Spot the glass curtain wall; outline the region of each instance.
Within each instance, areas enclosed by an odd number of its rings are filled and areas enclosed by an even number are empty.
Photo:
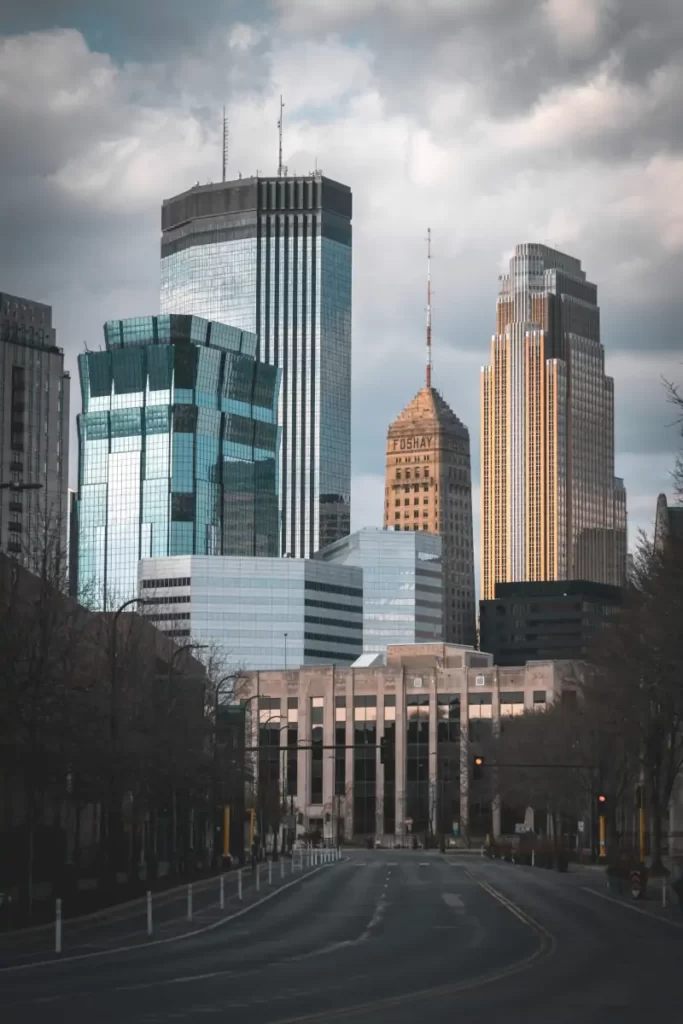
[[[256,361],[256,337],[228,326],[191,316],[160,316],[108,322],[105,326],[106,351],[83,353],[79,358],[83,413],[79,415],[78,578],[79,595],[95,608],[109,608],[136,595],[139,559],[187,554],[278,555],[278,441],[277,412],[279,370]]]
[[[323,804],[323,743],[324,697],[312,697],[311,702],[311,742],[312,746],[311,755],[311,794],[310,803],[318,805]]]
[[[438,694],[437,701],[438,724],[437,731],[437,831],[443,838],[459,835],[460,803],[460,749],[461,727],[460,694]]]
[[[407,762],[406,767],[406,819],[412,821],[412,835],[427,834],[429,830],[429,694],[407,694],[406,699]]]
[[[384,699],[384,764],[383,831],[385,835],[394,835],[396,830],[396,696],[392,694],[385,694]]]
[[[376,772],[377,750],[377,699],[375,695],[356,695],[354,699],[354,740],[353,831],[355,835],[374,836],[376,825]]]

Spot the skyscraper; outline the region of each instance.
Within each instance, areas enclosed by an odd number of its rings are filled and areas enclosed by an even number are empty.
[[[0,547],[34,571],[41,571],[45,554],[64,560],[56,569],[65,572],[67,515],[68,455],[70,379],[64,368],[64,351],[57,347],[51,306],[0,292],[0,486]]]
[[[159,316],[110,321],[105,326],[106,351],[87,352],[79,357],[83,412],[78,418],[79,441],[78,544],[78,594],[97,607],[110,608],[136,595],[139,559],[183,554],[277,555],[278,542],[277,476],[278,430],[276,423],[279,370],[256,360],[256,337],[247,331],[189,316]]]
[[[620,585],[625,577],[626,541],[626,493],[621,480],[614,477],[614,391],[612,378],[605,376],[596,285],[588,282],[579,260],[542,245],[526,244],[517,246],[507,274],[502,275],[490,364],[482,369],[482,598],[494,598],[496,582],[576,579]]]
[[[258,336],[257,358],[282,369],[278,421],[282,431],[280,463],[281,553],[305,558],[326,544],[348,534],[350,527],[351,247],[352,198],[350,189],[317,173],[304,177],[251,178],[199,186],[162,203],[161,276],[161,312],[199,315],[253,332]]]
[[[391,425],[387,434],[384,527],[399,530],[419,530],[440,534],[442,541],[444,610],[443,623],[445,642],[474,645],[476,639],[470,449],[469,432],[431,383],[431,279],[429,250],[427,285],[427,354],[426,383]]]

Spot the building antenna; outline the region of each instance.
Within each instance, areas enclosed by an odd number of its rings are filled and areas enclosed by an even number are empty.
[[[283,167],[283,115],[284,105],[282,95],[280,95],[280,115],[278,121],[279,145],[278,170],[278,177],[282,177],[284,168]]]
[[[228,161],[228,149],[229,137],[228,120],[226,114],[226,109],[223,105],[223,134],[222,157],[222,181],[226,182],[226,177]]]
[[[427,241],[427,301],[426,324],[426,386],[431,389],[432,365],[432,320],[431,297],[431,228],[428,228]]]

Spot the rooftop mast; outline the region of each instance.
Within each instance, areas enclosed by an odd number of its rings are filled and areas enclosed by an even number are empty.
[[[223,108],[223,135],[222,158],[222,181],[225,182],[226,178],[228,159],[228,143],[229,139],[228,122],[225,105]]]
[[[284,105],[282,95],[280,95],[280,115],[278,121],[279,143],[278,172],[278,177],[282,177],[284,173],[282,148],[283,136],[283,113]]]

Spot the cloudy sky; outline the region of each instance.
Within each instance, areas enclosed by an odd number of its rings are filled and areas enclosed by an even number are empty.
[[[354,299],[353,526],[381,524],[386,425],[420,386],[423,372],[425,239],[428,224],[433,236],[435,383],[472,433],[476,541],[478,549],[479,368],[488,358],[499,274],[516,242],[541,241],[576,255],[599,290],[608,371],[616,378],[617,473],[627,480],[631,537],[652,522],[656,494],[671,489],[669,476],[678,439],[674,411],[666,403],[661,378],[683,382],[683,5],[677,0],[273,0],[3,0],[0,11],[0,290],[49,302],[73,377],[74,404],[78,404],[75,359],[84,342],[97,346],[105,319],[155,313],[158,307],[160,202],[164,196],[221,176],[221,107],[226,104],[230,125],[229,173],[276,172],[278,97],[285,97],[284,158],[291,172],[306,173],[316,165],[354,190]]]

